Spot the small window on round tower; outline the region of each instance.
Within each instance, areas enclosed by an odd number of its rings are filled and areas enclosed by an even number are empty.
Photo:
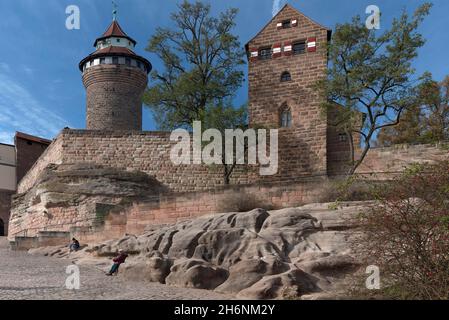
[[[281,82],[287,82],[292,80],[291,75],[288,71],[286,71],[282,73],[281,76]]]

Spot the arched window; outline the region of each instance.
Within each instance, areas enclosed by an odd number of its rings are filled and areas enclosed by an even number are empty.
[[[290,108],[286,107],[282,109],[280,116],[281,127],[284,128],[288,128],[292,126],[292,114]]]
[[[281,82],[285,82],[293,80],[291,78],[291,74],[287,71],[286,71],[282,73],[281,76]]]

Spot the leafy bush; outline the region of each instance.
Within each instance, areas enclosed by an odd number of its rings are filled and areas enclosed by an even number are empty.
[[[449,299],[449,160],[433,165],[416,165],[407,170],[403,175],[386,186],[376,189],[375,196],[379,202],[360,216],[359,225],[363,235],[359,241],[358,248],[367,265],[376,265],[381,269],[382,297],[396,299]]]

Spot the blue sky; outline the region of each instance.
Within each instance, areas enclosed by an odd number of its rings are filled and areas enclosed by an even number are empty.
[[[103,33],[111,21],[111,0],[0,0],[0,142],[11,143],[15,131],[21,131],[52,139],[63,127],[85,128],[85,93],[78,68],[78,62],[92,51],[94,39]],[[425,1],[417,0],[288,0],[290,4],[315,20],[332,29],[336,24],[349,21],[351,17],[358,14],[365,16],[365,8],[371,4],[376,4],[383,12],[382,25],[387,26],[393,17],[398,16],[404,9],[411,11]],[[119,6],[119,22],[127,33],[138,41],[136,52],[148,58],[156,69],[160,68],[160,63],[155,56],[144,50],[148,40],[158,26],[170,27],[171,23],[169,17],[179,1],[171,0],[116,0]],[[449,43],[447,35],[449,28],[449,0],[433,0],[434,6],[430,15],[420,29],[427,41],[414,65],[419,73],[430,70],[438,81],[449,73]],[[240,8],[235,31],[243,45],[255,35],[272,17],[273,0],[211,0],[213,11],[219,12],[229,7]],[[81,12],[81,29],[69,31],[65,27],[66,15],[65,10],[68,5],[78,5]],[[156,126],[149,112],[145,110],[144,119],[144,130],[154,130]],[[247,82],[236,94],[236,104],[244,103],[247,99]],[[274,0],[282,5],[288,1]]]

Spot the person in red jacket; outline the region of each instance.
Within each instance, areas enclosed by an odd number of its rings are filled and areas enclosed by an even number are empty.
[[[107,274],[108,276],[112,276],[113,274],[117,274],[120,266],[121,264],[125,263],[126,260],[128,256],[123,250],[119,250],[119,256],[113,259],[114,264],[113,265],[111,268],[111,270]]]

